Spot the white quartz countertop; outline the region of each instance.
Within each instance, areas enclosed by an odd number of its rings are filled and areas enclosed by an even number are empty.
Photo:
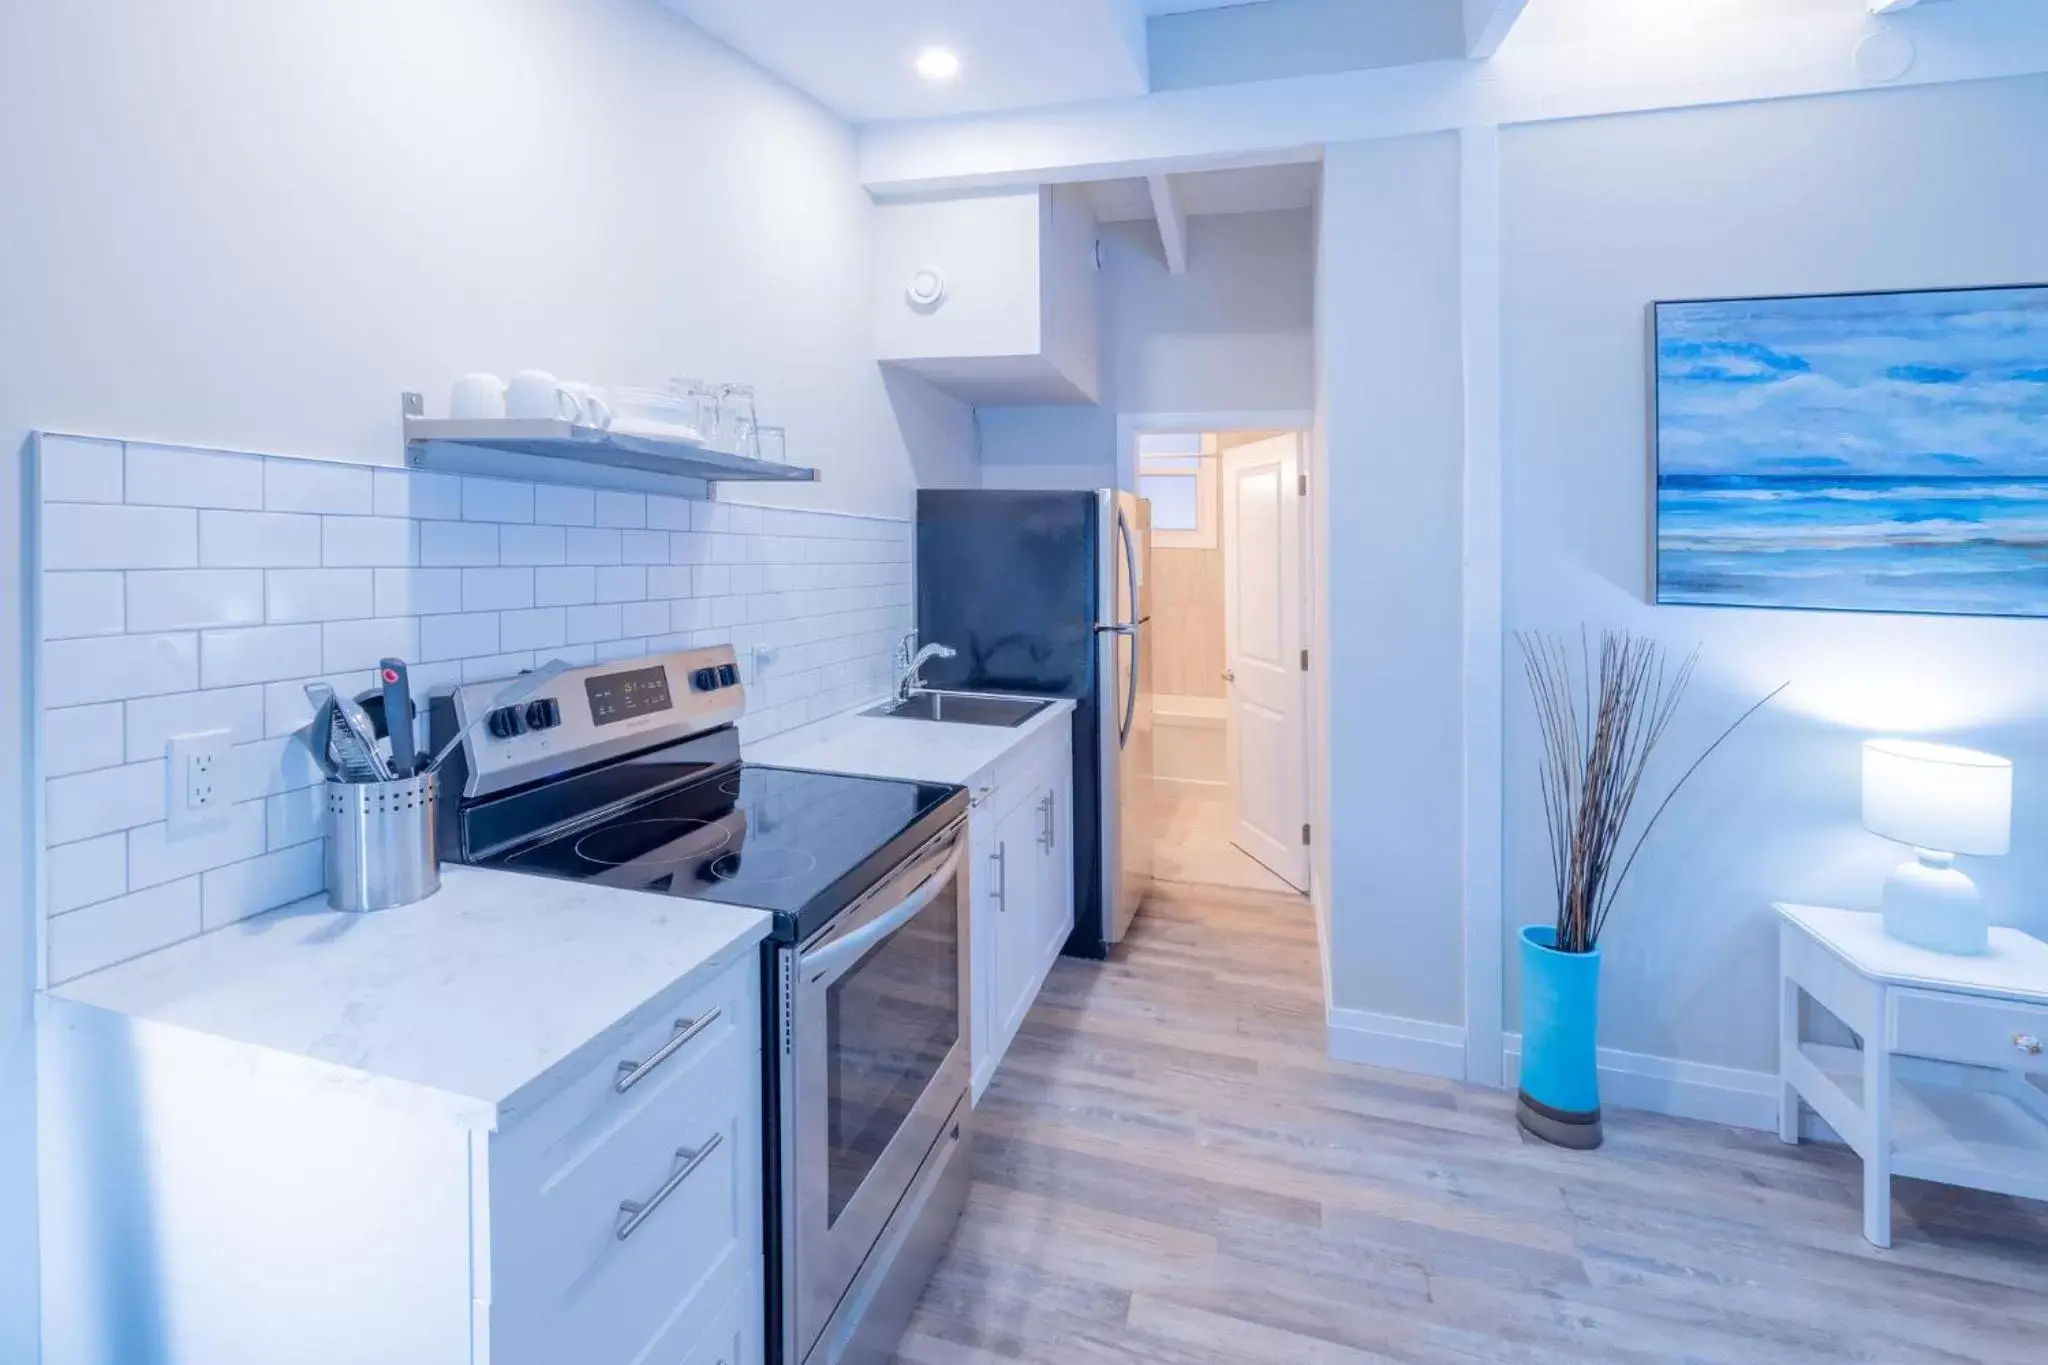
[[[322,897],[299,902],[54,988],[51,996],[433,1092],[453,1104],[444,1107],[471,1122],[492,1123],[501,1114],[531,1107],[648,1019],[651,1007],[686,992],[760,943],[771,927],[771,916],[758,910],[456,865],[443,865],[441,891],[419,904],[365,915],[332,913]]]
[[[967,784],[990,765],[1073,713],[1074,702],[1056,698],[1049,707],[1014,728],[867,716],[861,713],[883,703],[879,698],[848,711],[765,740],[745,744],[745,757],[749,762],[880,777]]]

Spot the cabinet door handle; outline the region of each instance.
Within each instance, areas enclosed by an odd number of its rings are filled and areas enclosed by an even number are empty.
[[[693,1019],[679,1019],[675,1021],[675,1030],[670,1039],[643,1062],[621,1061],[618,1066],[618,1076],[615,1082],[615,1092],[624,1094],[703,1031],[720,1016],[720,1008],[713,1008]]]
[[[996,868],[997,882],[992,894],[999,912],[1006,910],[1006,875],[1007,869],[1006,844],[999,844],[991,856]]]
[[[2043,1051],[2043,1042],[2038,1036],[2022,1033],[2014,1033],[2013,1038],[2014,1045],[2021,1051],[2030,1056],[2040,1056]]]
[[[1040,800],[1039,809],[1043,822],[1039,840],[1042,850],[1051,854],[1055,845],[1054,795],[1048,791]]]
[[[974,789],[970,797],[970,808],[979,808],[985,805],[996,789],[992,786],[981,786]]]
[[[676,1150],[674,1169],[666,1181],[645,1202],[629,1200],[620,1202],[616,1236],[619,1241],[626,1241],[664,1201],[679,1188],[721,1144],[723,1135],[715,1133],[694,1151],[683,1147]]]

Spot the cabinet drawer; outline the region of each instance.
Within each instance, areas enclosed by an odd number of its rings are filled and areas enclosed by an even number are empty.
[[[685,1355],[678,1357],[674,1365],[763,1365],[764,1310],[760,1277],[755,1275],[724,1306],[708,1329],[700,1327],[701,1334]]]
[[[2048,1007],[1956,995],[1900,990],[1892,993],[1891,1050],[1905,1054],[2011,1070],[2048,1072]]]

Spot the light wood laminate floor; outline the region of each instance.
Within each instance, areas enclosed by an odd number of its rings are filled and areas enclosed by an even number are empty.
[[[1517,1134],[1510,1095],[1326,1060],[1311,911],[1302,900],[1230,889],[1165,887],[1108,964],[1060,961],[981,1106],[972,1203],[899,1351],[901,1365],[1257,1362],[1572,1365],[1595,1362],[1872,1363],[2048,1362],[2048,1206],[1901,1180],[1895,1249],[1880,1253],[1859,1237],[1857,1163],[1840,1149],[1783,1146],[1771,1135],[1610,1110],[1607,1147],[1589,1155],[1551,1149]]]

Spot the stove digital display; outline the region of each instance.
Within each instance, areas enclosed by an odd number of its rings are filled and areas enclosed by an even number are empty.
[[[593,725],[603,726],[647,714],[671,710],[673,706],[665,668],[657,665],[653,667],[586,678],[585,683]]]

